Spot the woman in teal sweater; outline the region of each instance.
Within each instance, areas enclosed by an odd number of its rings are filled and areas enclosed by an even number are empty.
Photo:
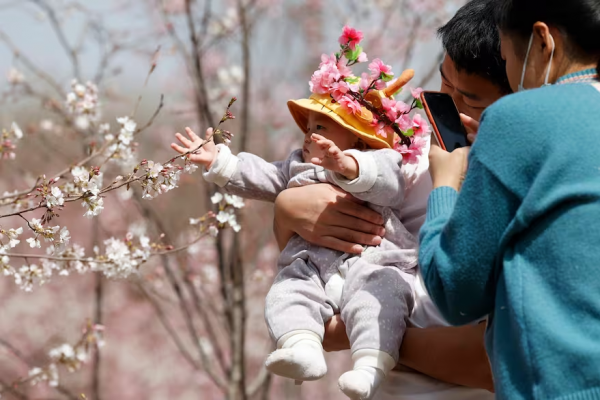
[[[435,189],[430,196],[426,222],[421,231],[420,266],[429,293],[448,321],[459,326],[489,315],[486,345],[491,360],[498,399],[583,400],[600,398],[600,88],[596,68],[600,57],[600,0],[499,0],[498,23],[511,88],[519,93],[505,97],[487,109],[482,118],[477,139],[471,150],[461,149],[448,153],[434,146],[430,154],[430,169]]]

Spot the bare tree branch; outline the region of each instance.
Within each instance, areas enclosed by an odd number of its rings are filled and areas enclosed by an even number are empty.
[[[28,369],[31,369],[31,365],[25,356],[14,346],[10,343],[4,339],[0,338],[0,344],[10,350],[10,352],[18,358],[22,363],[26,365]],[[59,384],[58,386],[54,387],[54,389],[66,396],[70,400],[78,400],[80,399],[63,386]]]
[[[162,255],[161,260],[166,276],[178,299],[180,307],[184,316],[184,320],[186,324],[189,333],[202,361],[203,369],[220,390],[225,390],[227,386],[225,380],[214,372],[209,358],[201,344],[194,321],[194,319],[189,308],[182,289],[170,264],[170,261],[167,255]],[[166,234],[166,230],[159,218],[155,214],[150,205],[139,201],[139,196],[135,196],[137,203],[145,217],[149,220],[153,221],[158,230],[168,238]]]
[[[66,38],[66,36],[53,8],[47,3],[43,0],[28,0],[36,4],[45,11],[50,20],[52,26],[62,46],[67,54],[70,58],[72,63],[74,76],[81,82],[81,77],[78,57],[77,52],[69,43]]]
[[[176,331],[172,326],[159,303],[154,299],[141,282],[139,281],[137,285],[141,291],[154,308],[158,318],[165,329],[175,344],[177,348],[187,362],[196,370],[200,370],[202,368],[200,366],[188,351]]]
[[[202,55],[200,52],[200,44],[197,36],[195,24],[192,12],[192,0],[185,0],[185,11],[189,34],[190,40],[192,46],[191,53],[192,60],[195,71],[196,85],[196,97],[199,115],[203,117],[207,126],[215,126],[210,108],[202,64]]]
[[[0,39],[5,42],[5,43],[22,63],[32,72],[41,79],[50,85],[56,92],[61,97],[66,96],[63,90],[57,82],[49,75],[40,69],[27,57],[16,47],[9,37],[2,31],[0,31]]]

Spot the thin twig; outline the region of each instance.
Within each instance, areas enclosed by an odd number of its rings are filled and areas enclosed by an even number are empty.
[[[29,397],[13,388],[12,385],[0,379],[0,394],[1,396],[2,392],[7,392],[9,393],[15,397],[21,400],[27,400],[30,398]]]
[[[225,380],[214,372],[211,367],[211,363],[209,358],[202,346],[197,331],[191,311],[189,309],[181,287],[171,266],[169,259],[166,254],[162,254],[161,260],[166,276],[176,295],[179,301],[179,304],[184,316],[184,320],[195,347],[198,352],[202,362],[203,369],[219,389],[225,390],[226,386]],[[160,233],[165,234],[165,238],[169,238],[166,234],[166,230],[159,219],[154,214],[149,204],[142,202],[136,197],[137,203],[141,210],[144,217],[154,222]]]
[[[95,279],[94,301],[95,313],[94,323],[101,326],[103,323],[102,307],[103,303],[103,278],[101,274],[96,274]],[[93,400],[101,400],[100,392],[101,388],[101,379],[100,375],[101,365],[101,355],[99,351],[94,351],[93,358],[92,387]],[[96,218],[93,223],[92,242],[92,246],[97,246],[100,242],[101,238],[100,237],[100,221]]]
[[[160,46],[159,45],[157,49],[156,49],[152,58],[152,62],[147,74],[141,91],[135,104],[134,109],[131,115],[133,119],[134,118],[137,112],[137,111],[142,99],[142,93],[145,88],[146,88],[149,81],[150,77],[156,68],[156,62],[155,60],[160,50]],[[162,94],[161,96],[161,104],[162,102]]]
[[[65,94],[60,86],[51,76],[47,74],[36,66],[29,58],[22,54],[20,50],[15,46],[8,36],[4,32],[0,30],[0,39],[2,39],[16,56],[19,58],[28,69],[41,79],[50,85],[62,98]]]
[[[68,42],[59,21],[53,8],[43,0],[29,0],[36,4],[45,11],[49,18],[52,26],[62,46],[67,54],[70,58],[73,66],[73,72],[75,77],[80,81],[81,79],[78,56],[76,51]]]
[[[193,64],[195,70],[196,84],[196,95],[199,114],[202,115],[207,126],[214,126],[212,115],[210,108],[204,77],[202,62],[202,55],[200,52],[200,44],[196,33],[196,29],[192,12],[191,0],[185,0],[185,11],[192,51],[191,52]]]
[[[25,356],[14,346],[6,340],[0,338],[0,344],[10,350],[10,352],[14,355],[29,369],[31,369],[31,365]],[[53,388],[66,396],[71,400],[79,400],[79,398],[73,394],[67,389],[63,385],[59,385]]]
[[[111,141],[107,142],[98,150],[73,165],[66,168],[54,175],[52,179],[60,178],[64,175],[69,172],[75,167],[83,165],[87,163],[99,155],[104,153],[107,148],[118,140],[118,138],[116,138]],[[161,93],[160,101],[158,106],[154,113],[146,124],[135,131],[134,135],[137,135],[151,126],[164,106],[164,95]],[[35,190],[42,177],[38,177],[35,184],[30,189],[0,197],[0,201],[11,199],[16,199],[22,196],[29,194]],[[20,213],[32,211],[41,207],[35,207],[8,215],[0,216],[0,218],[8,216],[12,216]],[[75,201],[81,199],[79,196],[78,198],[66,200],[69,201]],[[11,204],[10,202],[5,204],[0,204],[0,206]],[[124,186],[122,184],[118,187]],[[123,183],[127,185],[127,182]],[[199,148],[194,150],[198,150],[201,146]]]
[[[199,370],[200,366],[187,350],[185,346],[178,335],[176,330],[172,326],[164,312],[159,304],[148,292],[142,283],[138,281],[138,286],[147,299],[151,304],[154,308],[157,315],[161,323],[175,344],[179,351],[185,359],[195,370]]]

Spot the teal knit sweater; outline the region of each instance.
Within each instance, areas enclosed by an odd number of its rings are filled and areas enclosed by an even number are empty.
[[[456,325],[465,324],[489,315],[486,345],[492,365],[498,399],[528,399],[551,400],[600,399],[600,92],[590,84],[574,83],[547,87],[507,96],[490,107],[483,115],[477,140],[470,152],[468,172],[460,194],[448,187],[436,188],[430,195],[426,221],[421,231],[420,266],[429,294],[449,322]]]

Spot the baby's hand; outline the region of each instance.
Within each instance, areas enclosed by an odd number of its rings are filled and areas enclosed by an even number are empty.
[[[310,160],[313,164],[320,165],[327,169],[340,174],[350,180],[357,179],[359,170],[358,164],[353,157],[343,153],[334,142],[317,134],[311,134],[311,140],[317,144],[325,155],[322,158],[314,157]]]
[[[195,153],[189,155],[190,160],[195,163],[203,165],[207,169],[209,169],[216,158],[218,152],[213,140],[207,141],[203,140],[196,135],[188,126],[185,129],[190,139],[179,133],[175,134],[176,138],[186,147],[182,147],[173,142],[170,147],[181,154],[184,154],[190,151],[197,149],[201,144],[206,143]],[[206,139],[210,138],[213,132],[213,128],[209,128],[206,132]]]

